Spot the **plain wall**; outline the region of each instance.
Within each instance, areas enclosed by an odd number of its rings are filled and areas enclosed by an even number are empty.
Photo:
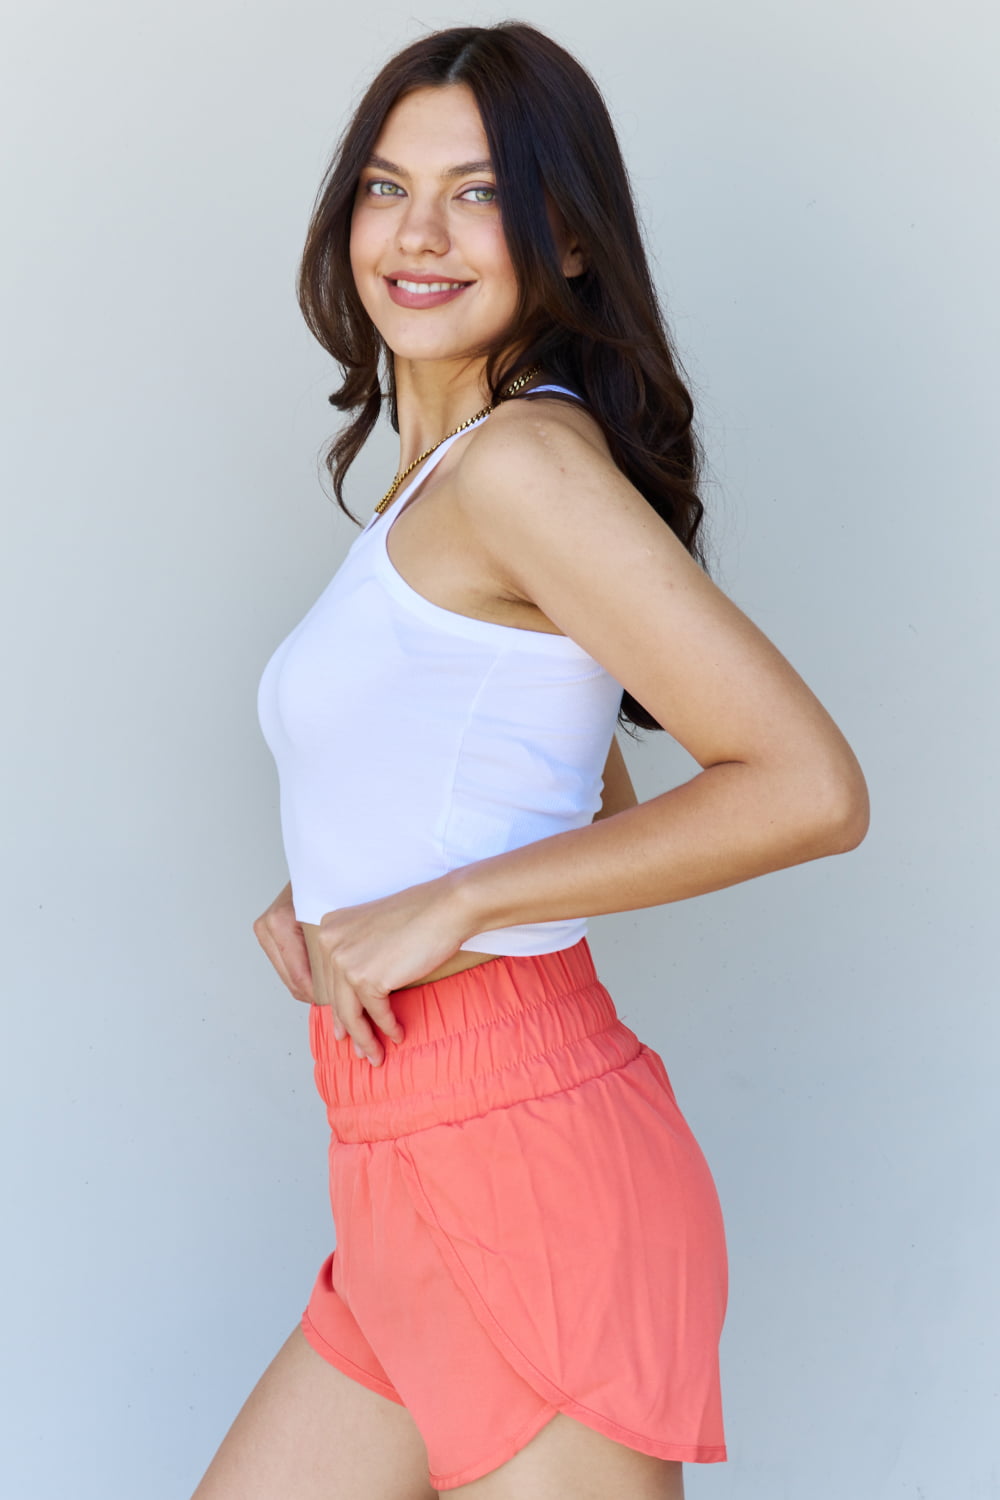
[[[58,1],[5,8],[3,239],[4,980],[3,1490],[19,1500],[177,1500],[190,1494],[252,1384],[297,1321],[332,1235],[326,1180],[326,1120],[313,1084],[305,1012],[272,973],[250,926],[285,882],[274,767],[256,726],[256,685],[269,653],[319,593],[356,533],[322,486],[318,453],[340,419],[325,399],[340,375],[303,326],[292,286],[314,193],[339,129],[382,60],[429,28],[527,18],[575,52],[605,91],[634,180],[654,269],[695,399],[711,465],[704,489],[715,578],[790,659],[852,741],[871,787],[872,829],[858,850],[674,905],[591,919],[591,947],[622,1017],[659,1051],[715,1175],[728,1228],[732,1288],[721,1357],[729,1463],[685,1468],[689,1496],[751,1500],[981,1500],[997,1496],[997,985],[990,920],[997,897],[997,377],[996,9],[965,0],[944,8],[898,0],[699,0],[698,5],[433,9],[177,0],[171,7]],[[698,770],[683,750],[656,734],[623,745],[641,797],[653,796]],[[348,499],[364,519],[394,473],[399,451],[386,422],[350,475]]]

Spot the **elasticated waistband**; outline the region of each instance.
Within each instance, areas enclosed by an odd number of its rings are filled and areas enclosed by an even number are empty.
[[[309,1033],[316,1082],[334,1137],[345,1142],[383,1141],[445,1123],[457,1123],[493,1109],[568,1089],[632,1061],[644,1048],[639,1039],[619,1018],[610,993],[598,979],[586,937],[568,949],[530,957],[501,955],[445,978],[393,991],[389,1001],[406,1034],[400,1046],[380,1035],[385,1055],[380,1067],[356,1056],[350,1036],[335,1039],[330,1006],[310,1006]]]

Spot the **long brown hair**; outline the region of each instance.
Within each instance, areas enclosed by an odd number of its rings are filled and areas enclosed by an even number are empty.
[[[407,92],[423,87],[465,83],[475,95],[494,165],[501,221],[520,292],[512,322],[482,353],[492,402],[519,372],[538,362],[553,380],[579,391],[604,433],[615,463],[708,572],[699,532],[704,508],[697,491],[704,453],[693,425],[694,409],[648,266],[626,167],[603,96],[587,71],[561,46],[529,24],[511,21],[488,26],[460,26],[430,33],[396,54],[380,69],[342,133],[317,193],[297,280],[298,301],[310,331],[345,371],[343,384],[328,398],[333,406],[355,414],[323,455],[340,509],[357,522],[343,500],[344,476],[379,418],[384,394],[379,366],[384,363],[390,421],[399,432],[393,359],[357,294],[350,262],[351,217],[359,179],[389,112]],[[551,234],[546,196],[584,249],[585,271],[566,278]],[[625,689],[618,724],[656,731],[663,726]],[[512,335],[517,339],[517,357],[510,355]]]

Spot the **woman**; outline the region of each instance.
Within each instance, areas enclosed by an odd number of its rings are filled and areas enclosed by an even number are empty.
[[[438,31],[405,48],[374,80],[343,137],[314,209],[298,285],[308,325],[347,373],[334,404],[356,414],[327,456],[337,490],[381,409],[383,361],[401,468],[328,587],[269,662],[260,684],[260,722],[280,769],[282,825],[291,880],[254,929],[283,982],[308,1011],[315,1078],[330,1120],[330,1192],[338,1246],[322,1265],[302,1319],[247,1400],[195,1494],[198,1500],[423,1500],[439,1493],[484,1500],[540,1495],[682,1497],[682,1463],[725,1460],[717,1354],[728,1292],[725,1236],[714,1183],[658,1055],[623,1024],[592,966],[585,918],[680,900],[856,846],[868,828],[865,778],[837,726],[781,654],[710,580],[702,564],[693,411],[661,320],[613,127],[592,79],[562,48],[526,24]],[[703,767],[688,783],[638,806],[614,733],[615,723],[669,731]]]

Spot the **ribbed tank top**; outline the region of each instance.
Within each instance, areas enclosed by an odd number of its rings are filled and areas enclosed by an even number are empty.
[[[437,605],[408,585],[389,560],[386,537],[399,514],[457,437],[488,419],[488,414],[443,442],[385,514],[373,513],[321,595],[272,655],[260,679],[257,704],[260,727],[278,770],[281,827],[296,919],[317,924],[328,911],[380,898],[484,858],[590,823],[601,802],[602,776],[623,692],[620,684],[571,637],[473,618]],[[462,950],[531,956],[570,947],[587,933],[587,918],[529,922],[477,933],[461,943]]]

